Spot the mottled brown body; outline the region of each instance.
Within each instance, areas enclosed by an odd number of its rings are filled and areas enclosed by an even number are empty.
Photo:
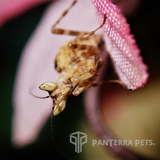
[[[56,24],[62,19],[62,16],[58,20],[52,28],[52,32],[55,34],[67,34],[75,36],[76,34],[77,38],[73,40],[68,42],[63,46],[61,47],[59,52],[56,57],[55,62],[55,67],[58,72],[60,72],[60,76],[58,80],[55,82],[44,82],[40,87],[40,89],[45,90],[49,92],[49,98],[50,96],[53,100],[53,114],[56,115],[60,113],[60,112],[64,110],[68,96],[72,93],[73,95],[77,96],[91,86],[94,82],[98,74],[99,70],[102,65],[103,61],[100,55],[103,49],[103,45],[101,37],[95,34],[94,33],[103,26],[106,20],[106,16],[105,14],[104,19],[104,20],[101,26],[100,26],[95,30],[91,32],[85,32],[71,31],[60,29],[55,28]],[[68,8],[62,15],[65,15],[68,11],[69,9]],[[74,1],[71,6],[73,6],[73,4],[77,1]]]
[[[80,49],[71,49],[68,47],[68,43],[61,47],[60,51],[57,56],[56,59],[56,68],[59,73],[60,71],[60,78],[55,82],[58,86],[56,90],[54,90],[51,94],[51,96],[55,103],[57,103],[63,99],[67,99],[67,98],[71,93],[76,96],[77,96],[84,91],[89,87],[92,85],[98,74],[99,68],[101,67],[102,63],[102,59],[99,54],[100,52],[101,54],[101,50],[102,49],[98,48],[98,44],[101,42],[101,38],[99,36],[95,35],[94,36],[87,40],[82,41],[77,44],[85,44],[87,43],[94,46],[92,50],[92,46],[89,50],[87,49],[82,50]]]

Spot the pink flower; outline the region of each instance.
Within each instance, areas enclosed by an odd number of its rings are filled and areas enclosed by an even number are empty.
[[[23,52],[17,75],[14,92],[14,104],[15,108],[13,118],[13,135],[12,140],[15,145],[20,147],[31,143],[35,141],[38,135],[40,130],[50,115],[52,106],[52,102],[51,99],[43,100],[37,99],[31,95],[28,90],[32,89],[32,91],[35,95],[44,96],[38,87],[43,81],[54,81],[58,78],[59,74],[55,71],[53,62],[60,47],[68,40],[73,39],[69,36],[52,35],[50,31],[53,24],[65,9],[69,6],[72,1],[65,1],[59,0],[50,5],[35,32],[30,39]],[[146,83],[148,77],[147,68],[140,56],[140,51],[136,45],[133,37],[130,33],[130,30],[125,18],[121,14],[119,9],[108,0],[100,1],[102,0],[93,0],[93,5],[90,1],[84,0],[80,0],[69,12],[66,16],[60,23],[58,26],[63,28],[84,31],[90,31],[99,26],[96,16],[96,7],[97,9],[99,21],[102,22],[105,12],[107,16],[107,21],[103,29],[98,31],[97,33],[102,35],[105,41],[106,49],[113,61],[114,66],[121,81],[125,84],[128,89],[136,89]],[[37,3],[44,2],[43,0],[38,1],[25,1],[26,5],[22,5],[21,9],[17,10],[16,7],[18,8],[21,3],[17,0],[15,0],[15,4],[3,10],[1,10],[2,14],[7,13],[3,20],[1,18],[0,25],[1,25],[8,19],[18,15],[26,10],[30,7],[36,5]],[[87,93],[86,108],[87,112],[91,112],[89,119],[93,124],[96,120],[94,116],[95,112],[91,110],[90,105],[94,106],[97,102],[95,97],[99,90],[91,88]],[[104,53],[104,58],[108,59],[108,54]],[[100,75],[100,77],[103,73],[103,68]],[[5,3],[4,1],[0,1],[0,3]],[[10,13],[6,11],[10,9]],[[93,97],[96,102],[94,104]],[[98,132],[102,130],[98,128]]]
[[[130,35],[130,29],[127,23],[125,18],[120,14],[120,10],[108,0],[100,1],[102,0],[92,0],[95,5],[97,9],[99,20],[101,23],[103,20],[103,16],[105,12],[107,15],[107,21],[103,29],[108,34],[104,36],[105,38],[106,48],[113,62],[114,66],[121,81],[125,84],[127,88],[132,90],[136,89],[146,83],[147,79],[148,79],[147,66],[143,63],[142,58],[140,55],[140,51],[135,42],[133,35]],[[93,129],[97,134],[101,138],[107,140],[115,138],[110,134],[108,128],[103,128],[103,123],[101,122],[100,113],[98,112],[99,104],[101,103],[101,99],[100,95],[101,87],[99,87],[90,89],[86,91],[85,97],[85,101],[86,111],[87,117]],[[142,157],[133,153],[129,150],[120,146],[113,146],[109,147],[114,154],[126,159],[131,160],[131,159],[136,160],[143,159]],[[102,75],[104,71],[101,70],[98,81],[101,81],[103,77]]]

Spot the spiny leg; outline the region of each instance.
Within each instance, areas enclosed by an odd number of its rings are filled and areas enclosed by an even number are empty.
[[[76,39],[72,42],[68,44],[68,47],[73,48],[75,48],[73,46],[79,41],[81,41],[87,39],[91,36],[98,30],[103,27],[104,23],[105,24],[107,17],[105,13],[103,23],[97,28],[94,30]]]
[[[76,42],[80,41],[85,40],[89,38],[91,36],[98,30],[103,27],[104,23],[105,24],[107,16],[106,18],[106,14],[105,13],[103,23],[97,28],[94,30],[88,33],[87,33],[84,35],[76,39],[72,42],[68,44],[68,47],[74,49],[84,50],[87,49],[89,51],[97,50],[98,48],[97,47],[92,45],[79,44]]]
[[[97,86],[110,83],[117,83],[121,85],[125,88],[125,87],[124,83],[119,80],[109,80],[107,81],[103,81],[96,83],[95,83],[91,86]]]
[[[52,33],[55,34],[60,34],[67,35],[78,36],[82,36],[88,33],[89,32],[84,32],[72,30],[68,30],[60,28],[52,28]]]
[[[75,43],[74,45],[73,43],[72,49],[86,50],[88,50],[88,52],[99,49],[95,46],[94,45],[80,44]]]
[[[77,31],[67,30],[60,28],[55,28],[56,26],[68,12],[77,1],[78,0],[74,0],[70,6],[69,7],[69,8],[64,11],[60,17],[52,27],[51,31],[53,32],[51,33],[58,34],[70,35],[75,36],[82,36],[88,33],[89,32],[83,32]]]
[[[68,12],[77,1],[78,0],[74,0],[70,6],[69,7],[69,8],[64,11],[60,17],[52,27],[53,31],[55,27],[61,20]]]

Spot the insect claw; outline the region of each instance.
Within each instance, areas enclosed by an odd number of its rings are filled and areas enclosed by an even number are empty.
[[[60,103],[55,105],[55,108],[54,106],[52,111],[54,116],[55,116],[62,112],[65,108],[66,104],[66,100],[62,100]]]
[[[42,83],[39,87],[41,90],[49,91],[53,91],[57,88],[57,84],[53,82],[48,82],[50,81]]]

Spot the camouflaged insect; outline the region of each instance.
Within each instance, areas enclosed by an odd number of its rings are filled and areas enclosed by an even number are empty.
[[[60,76],[58,80],[55,82],[45,82],[38,87],[42,90],[48,91],[49,92],[49,96],[47,97],[51,97],[53,101],[53,115],[57,115],[64,110],[68,96],[72,93],[73,95],[77,96],[91,86],[94,82],[98,74],[99,70],[102,65],[103,61],[100,55],[102,53],[103,47],[103,42],[100,36],[99,36],[95,34],[94,33],[103,26],[106,20],[106,15],[104,15],[104,20],[101,26],[100,26],[95,30],[91,32],[88,33],[75,31],[69,31],[61,29],[55,27],[59,22],[62,18],[75,3],[77,1],[74,1],[70,7],[65,11],[52,28],[52,32],[55,34],[64,34],[77,36],[77,38],[72,41],[67,42],[64,46],[61,47],[59,52],[56,57],[55,63],[55,67],[58,72],[60,72]]]

